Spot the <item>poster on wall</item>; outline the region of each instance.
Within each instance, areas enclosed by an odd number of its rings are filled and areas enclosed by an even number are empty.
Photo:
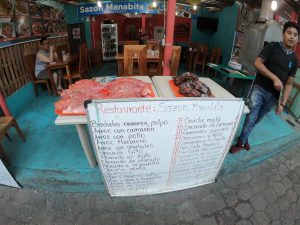
[[[3,22],[5,23],[0,23],[0,42],[14,40],[16,37],[15,29],[14,24],[13,22]]]
[[[16,33],[19,38],[26,37],[30,37],[31,35],[31,28],[29,20],[24,20],[26,19],[22,18],[18,20],[17,20],[15,24],[16,24]]]
[[[12,18],[13,16],[13,12],[15,1],[16,0],[0,0],[0,18],[2,22],[3,20],[1,19],[8,18]]]
[[[75,39],[80,39],[80,28],[73,28],[72,31],[72,38]]]
[[[30,16],[31,18],[40,19],[41,19],[41,14],[42,12],[41,5],[33,2],[30,2],[29,6]]]
[[[42,35],[44,32],[43,25],[42,27],[42,22],[32,22],[32,29],[33,35]]]
[[[29,15],[29,11],[28,2],[23,0],[16,0],[15,7],[15,14],[18,18],[20,16],[24,16],[28,17]]]
[[[51,19],[51,14],[50,7],[48,6],[44,6],[46,5],[42,6],[42,18],[44,19],[48,19],[46,20]]]

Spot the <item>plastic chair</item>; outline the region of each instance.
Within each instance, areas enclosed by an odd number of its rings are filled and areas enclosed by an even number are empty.
[[[293,84],[293,88],[296,88],[296,93],[292,96],[288,98],[287,103],[290,105],[286,108],[288,108],[288,112],[290,112],[291,108],[293,105],[300,91],[300,84],[299,84],[295,82]]]
[[[147,74],[146,54],[147,54],[145,45],[125,45],[124,48],[124,76],[137,75],[142,75],[142,76]],[[137,74],[135,74],[134,67],[133,65],[135,61],[138,65],[137,66],[138,69]]]
[[[31,50],[24,50],[23,57],[24,55],[24,60],[26,71],[29,74],[34,85],[34,90],[36,98],[38,95],[38,84],[46,84],[47,89],[49,94],[51,95],[50,88],[48,81],[48,79],[37,79],[35,75],[35,65],[36,53]],[[55,93],[54,89],[53,92],[54,93]]]
[[[206,63],[206,59],[207,55],[208,47],[207,45],[199,45],[197,46],[196,55],[194,61],[193,73],[195,73],[196,67],[198,65],[200,65],[202,69],[201,70],[203,74],[204,72],[204,71]]]

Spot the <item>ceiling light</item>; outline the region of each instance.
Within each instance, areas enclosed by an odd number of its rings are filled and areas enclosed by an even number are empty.
[[[157,2],[155,1],[152,2],[152,7],[155,8],[157,7]]]
[[[277,2],[278,1],[274,0],[271,2],[271,8],[274,12],[277,8]]]
[[[100,9],[102,6],[102,5],[101,1],[97,1],[97,5]]]

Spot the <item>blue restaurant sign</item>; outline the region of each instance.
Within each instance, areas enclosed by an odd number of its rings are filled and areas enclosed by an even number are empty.
[[[98,7],[96,3],[89,3],[82,5],[79,6],[78,13],[79,16],[87,16],[99,14],[123,13],[151,13],[155,14],[159,13],[157,8],[153,9],[152,4],[152,2],[102,2],[102,7]]]
[[[163,2],[157,2],[157,7],[153,8],[152,3],[152,1],[147,2],[141,1],[139,2],[102,2],[102,7],[98,7],[97,2],[93,3],[86,3],[79,6],[78,7],[78,16],[82,17],[87,16],[102,14],[125,13],[136,13],[140,14],[142,13],[155,14],[159,14],[164,12],[163,8],[164,10]],[[198,13],[198,11],[194,11],[192,10],[192,6],[188,5],[176,4],[177,11],[183,12],[178,15],[179,16],[188,17],[192,17]]]

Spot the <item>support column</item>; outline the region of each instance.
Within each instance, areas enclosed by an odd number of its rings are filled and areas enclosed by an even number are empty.
[[[168,2],[167,15],[166,28],[166,32],[164,54],[163,73],[163,75],[168,76],[170,75],[170,65],[172,57],[172,50],[174,35],[175,16],[176,8],[176,0],[169,0]]]
[[[146,30],[146,14],[142,14],[142,32],[143,34]]]

